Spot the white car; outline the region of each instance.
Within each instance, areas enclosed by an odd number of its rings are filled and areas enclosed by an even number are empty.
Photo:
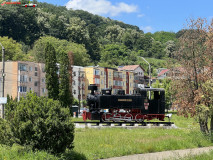
[[[36,4],[31,3],[22,5],[24,7],[36,7],[38,5]]]

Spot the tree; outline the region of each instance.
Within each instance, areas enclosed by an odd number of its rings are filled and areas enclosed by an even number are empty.
[[[190,113],[193,117],[195,114],[198,118],[198,121],[200,125],[200,130],[205,134],[209,134],[208,124],[207,126],[208,121],[208,117],[212,118],[212,112],[211,105],[199,97],[205,96],[209,96],[205,91],[205,85],[208,80],[212,79],[213,55],[212,51],[213,31],[213,24],[209,25],[206,23],[205,19],[198,18],[197,20],[191,19],[188,23],[188,28],[190,29],[185,30],[181,37],[179,39],[179,45],[175,57],[178,61],[181,66],[181,68],[174,69],[174,74],[173,81],[175,82],[173,88],[177,91],[175,97],[176,95],[176,103],[180,107],[178,108],[180,113],[186,116]],[[206,113],[206,109],[204,106],[211,110]],[[204,95],[200,95],[201,92]]]
[[[54,37],[46,36],[47,37],[42,37],[38,40],[35,42],[32,52],[31,50],[31,55],[34,56],[35,61],[38,62],[45,62],[45,44],[49,42],[53,45],[56,51],[56,53],[59,53],[62,48],[65,52],[69,52],[72,51],[74,58],[73,56],[74,61],[74,65],[84,66],[91,65],[91,62],[90,57],[87,53],[87,51],[83,45],[71,42],[69,42],[65,40],[60,40]],[[58,63],[59,61],[59,54],[56,54],[56,57]]]
[[[16,143],[20,145],[30,146],[34,150],[44,150],[55,154],[60,153],[64,153],[66,149],[73,149],[74,131],[74,126],[71,120],[68,108],[63,108],[59,101],[52,100],[45,97],[39,97],[34,94],[36,93],[28,93],[25,98],[22,97],[19,102],[9,99],[14,102],[8,103],[5,108],[6,115],[7,128],[9,125],[10,132],[12,136],[7,138],[11,144]]]
[[[5,49],[5,60],[26,60],[28,56],[29,55],[24,54],[22,50],[22,45],[11,38],[5,37],[0,37],[0,41],[4,47]],[[0,54],[0,59],[2,58],[2,54]]]
[[[174,41],[169,40],[169,41],[166,42],[166,44],[165,53],[167,57],[172,58],[174,57],[174,53],[175,53],[176,46]]]
[[[96,26],[94,24],[90,24],[88,27],[89,33],[89,40],[86,45],[86,47],[88,51],[88,53],[95,64],[96,63],[100,60],[100,46],[98,41],[98,37],[96,31]]]
[[[69,77],[68,68],[70,64],[69,65],[69,60],[68,56],[65,51],[61,50],[60,55],[60,63],[59,76],[60,74],[59,79],[59,101],[61,102],[62,106],[66,107],[70,107],[70,106],[72,103],[72,94],[70,92],[69,87],[70,89],[69,84]]]
[[[56,52],[52,44],[48,43],[47,42],[45,49],[45,61],[46,83],[46,87],[48,91],[48,97],[53,99],[56,100],[58,99],[59,89],[58,75],[57,74],[58,68],[56,62],[57,64],[56,57]]]

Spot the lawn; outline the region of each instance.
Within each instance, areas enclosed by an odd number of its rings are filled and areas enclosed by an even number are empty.
[[[160,151],[181,149],[188,148],[194,148],[212,145],[207,137],[205,137],[200,133],[199,129],[199,125],[195,122],[193,118],[185,118],[181,116],[174,114],[172,120],[176,125],[179,129],[164,129],[160,128],[142,129],[130,129],[114,128],[92,129],[76,129],[75,138],[75,151],[83,154],[89,159],[96,159],[105,158],[135,154],[143,153],[156,152]]]
[[[195,122],[193,118],[186,118],[173,114],[172,120],[176,125],[179,129],[165,129],[161,128],[141,129],[108,128],[98,129],[91,129],[87,128],[83,129],[75,129],[74,151],[68,151],[64,154],[59,156],[54,156],[43,151],[33,152],[30,150],[26,151],[26,150],[19,146],[9,147],[4,146],[0,146],[0,160],[19,159],[27,159],[31,160],[36,159],[52,159],[56,160],[61,159],[79,160],[86,159],[90,160],[97,159],[128,155],[134,154],[154,152],[169,150],[183,149],[188,148],[194,148],[213,145],[209,140],[208,137],[204,137],[199,130],[199,125]],[[75,121],[79,121],[79,119],[72,119]],[[205,157],[210,155],[206,154]]]

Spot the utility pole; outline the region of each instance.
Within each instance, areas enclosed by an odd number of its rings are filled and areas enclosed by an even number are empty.
[[[5,49],[1,43],[0,44],[2,47],[2,99],[4,96],[4,91],[5,77],[5,58],[4,60],[5,56]],[[2,104],[2,117],[4,120],[4,104]]]

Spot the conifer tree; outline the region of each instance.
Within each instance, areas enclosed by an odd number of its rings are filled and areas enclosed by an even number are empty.
[[[45,62],[46,80],[46,87],[48,91],[48,97],[53,99],[56,100],[58,99],[59,89],[58,75],[57,74],[58,68],[56,62],[56,52],[53,46],[48,42],[46,45],[45,52]]]
[[[67,107],[71,105],[72,103],[72,93],[71,95],[70,90],[69,75],[68,68],[70,64],[69,65],[69,60],[68,56],[64,50],[63,49],[60,53],[60,64],[59,75],[60,73],[59,80],[59,99],[62,105],[62,106]]]

